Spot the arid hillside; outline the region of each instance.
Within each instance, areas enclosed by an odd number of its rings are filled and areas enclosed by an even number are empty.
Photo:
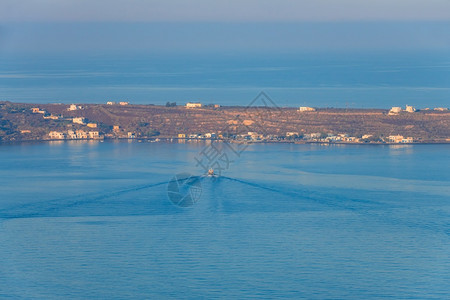
[[[180,134],[193,134],[239,132],[256,132],[261,134],[285,136],[287,132],[335,134],[348,134],[352,136],[372,135],[377,136],[401,135],[414,137],[415,140],[422,142],[450,142],[450,111],[420,111],[412,113],[402,112],[397,115],[388,115],[388,110],[340,109],[319,109],[313,112],[300,112],[295,108],[280,108],[252,107],[186,108],[182,106],[169,107],[150,105],[112,105],[80,104],[79,109],[68,111],[69,105],[59,104],[24,104],[5,102],[0,102],[0,139],[5,140],[44,139],[50,131],[79,130],[87,126],[71,122],[74,117],[84,117],[89,122],[97,124],[96,130],[103,134],[112,134],[116,125],[115,134],[134,132],[138,138],[158,134],[162,137],[176,137]],[[46,113],[33,113],[31,108],[38,108]],[[48,117],[55,116],[54,120]]]

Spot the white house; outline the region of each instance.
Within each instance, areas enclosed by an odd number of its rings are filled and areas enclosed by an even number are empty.
[[[80,108],[78,107],[80,106],[74,105],[76,104],[71,104],[67,110],[70,111],[74,111]]]
[[[389,112],[389,114],[397,114],[401,112],[402,110],[402,108],[400,107],[392,107]]]
[[[86,139],[88,138],[88,134],[84,131],[82,130],[78,130],[77,129],[76,134],[77,139]]]
[[[297,111],[304,112],[311,112],[316,111],[316,109],[312,107],[299,107],[299,110]]]
[[[61,132],[53,131],[52,130],[49,134],[50,139],[65,139],[65,134]]]
[[[294,136],[298,136],[300,134],[297,132],[287,132],[286,135],[286,137]]]
[[[67,133],[67,139],[77,139],[77,137],[76,133],[72,130],[68,130]]]
[[[199,102],[189,102],[187,103],[186,104],[186,108],[201,108],[202,106],[203,105]]]
[[[89,131],[88,134],[89,138],[92,139],[98,139],[99,137],[99,132],[97,131]]]
[[[408,112],[412,113],[416,111],[416,109],[412,106],[406,105],[406,107],[405,111]]]
[[[76,124],[85,125],[85,118],[83,117],[76,117],[74,118],[73,119],[73,123]]]

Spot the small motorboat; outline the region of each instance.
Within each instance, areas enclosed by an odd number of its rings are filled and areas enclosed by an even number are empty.
[[[207,176],[210,177],[215,177],[218,175],[215,174],[213,169],[211,168],[210,168],[207,173]]]

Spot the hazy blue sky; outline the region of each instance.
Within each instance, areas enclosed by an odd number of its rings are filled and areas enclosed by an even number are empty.
[[[0,5],[0,53],[47,53],[75,51],[102,52],[142,51],[147,52],[210,52],[215,53],[320,51],[377,50],[450,50],[450,0],[378,0],[374,1],[348,0],[229,0],[225,1],[197,0],[186,1],[178,0],[23,0],[1,0]]]
[[[43,0],[1,0],[0,5],[0,20],[7,21],[214,21],[304,21],[377,20],[450,20],[450,0],[444,0],[188,0]]]

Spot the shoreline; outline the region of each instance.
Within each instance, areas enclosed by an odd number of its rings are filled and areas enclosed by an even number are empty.
[[[108,138],[104,139],[53,139],[31,140],[0,141],[0,146],[5,145],[11,145],[24,143],[37,144],[43,144],[53,142],[59,142],[63,143],[74,142],[95,142],[99,143],[108,142],[116,142],[114,141],[122,142],[155,143],[170,143],[174,144],[197,143],[225,142],[251,145],[260,144],[283,144],[306,145],[318,145],[327,146],[342,145],[365,146],[399,146],[406,145],[410,146],[419,145],[450,145],[450,142],[425,142],[403,143],[368,143],[346,142],[330,142],[308,141],[304,141],[300,142],[296,141],[265,141],[239,142],[227,140],[211,139],[200,139],[194,140],[174,138],[159,138],[159,140],[148,138]]]
[[[307,143],[375,145],[398,144],[450,144],[450,110],[417,110],[407,105],[408,111],[393,113],[388,109],[371,109],[357,108],[347,109],[302,107],[298,109],[291,107],[262,106],[260,102],[253,106],[237,106],[223,107],[215,105],[203,106],[199,103],[188,103],[184,106],[134,105],[127,102],[100,104],[29,104],[0,101],[0,143],[27,141],[122,139],[142,139],[226,140],[233,142],[260,143]],[[191,108],[188,104],[201,106]]]

